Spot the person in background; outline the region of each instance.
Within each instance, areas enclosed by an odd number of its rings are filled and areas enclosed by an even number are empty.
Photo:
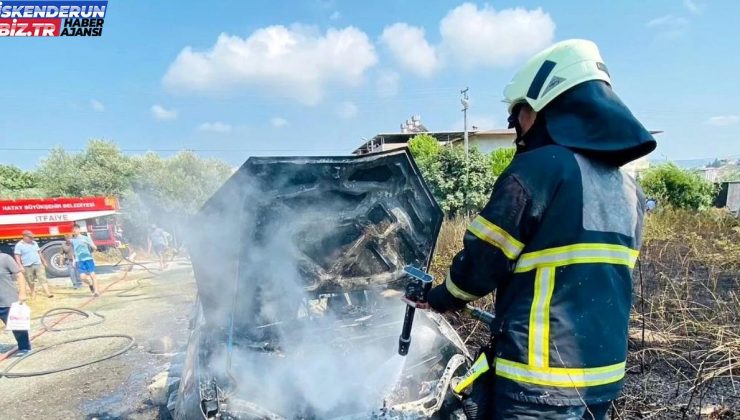
[[[118,224],[115,229],[115,233],[116,239],[119,243],[118,247],[121,253],[122,258],[130,262],[135,261],[136,253],[128,242],[127,238],[124,234],[122,227]]]
[[[148,253],[151,253],[153,248],[158,257],[160,270],[164,270],[166,267],[165,258],[165,254],[168,244],[168,234],[163,229],[159,228],[156,224],[152,224],[148,240]]]
[[[26,282],[21,267],[8,254],[0,253],[0,318],[5,323],[7,323],[11,305],[16,302],[24,303],[26,299]],[[12,331],[18,346],[18,350],[15,355],[19,357],[24,355],[31,350],[31,345],[28,331]]]
[[[68,268],[69,275],[74,289],[79,289],[82,283],[81,283],[77,267],[75,254],[73,245],[72,244],[72,234],[65,234],[65,242],[62,246],[62,252],[61,252],[64,257],[65,262]]]
[[[43,256],[37,243],[34,239],[32,231],[25,230],[21,241],[16,244],[14,249],[15,259],[22,272],[24,272],[27,283],[28,282],[31,292],[31,299],[35,298],[37,284],[41,285],[48,298],[55,297],[50,293],[45,271],[48,264]]]
[[[95,273],[95,264],[92,254],[97,248],[91,239],[87,236],[80,233],[80,226],[75,223],[73,230],[73,236],[71,240],[75,255],[77,269],[81,280],[87,283],[94,296],[99,296],[97,280]]]
[[[647,198],[645,202],[646,213],[647,212],[651,212],[655,210],[657,206],[657,200],[653,198]]]

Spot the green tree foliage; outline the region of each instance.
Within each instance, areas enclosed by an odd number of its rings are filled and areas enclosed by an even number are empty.
[[[230,166],[221,161],[213,159],[202,159],[192,152],[184,151],[164,160],[154,153],[149,153],[143,156],[134,158],[137,163],[138,171],[133,184],[136,193],[156,201],[163,211],[190,214],[194,214],[212,194],[234,172]]]
[[[132,158],[138,171],[132,180],[131,191],[122,197],[123,206],[130,215],[132,222],[128,223],[128,230],[131,236],[143,240],[146,236],[146,225],[133,223],[133,220],[147,220],[163,227],[177,237],[182,233],[182,228],[187,225],[189,217],[196,212],[203,204],[223,183],[233,172],[232,168],[224,162],[213,159],[202,159],[192,152],[184,151],[163,160],[158,154],[150,153]]]
[[[203,159],[191,152],[184,151],[166,159],[152,153],[141,156],[127,156],[112,142],[92,140],[82,153],[70,153],[60,148],[50,151],[33,178],[40,189],[38,194],[26,194],[25,197],[40,196],[75,196],[108,195],[120,198],[122,213],[121,218],[127,238],[135,243],[142,244],[146,241],[147,226],[155,223],[172,232],[177,232],[186,221],[232,173],[232,168],[224,162],[213,159]]]
[[[489,158],[492,174],[496,177],[500,176],[503,172],[509,165],[513,159],[516,151],[516,149],[512,147],[513,148],[502,148],[496,149],[490,153]]]
[[[38,180],[34,173],[25,171],[11,165],[0,165],[0,198],[8,199],[21,198],[30,194],[38,193]]]
[[[40,181],[40,186],[48,196],[77,196],[106,195],[119,196],[129,189],[131,181],[136,173],[136,167],[130,158],[123,154],[113,142],[98,140],[91,140],[83,153],[71,154],[60,148],[52,150],[48,157],[44,159],[37,173]]]
[[[697,210],[706,208],[712,205],[716,193],[714,185],[703,178],[696,172],[682,169],[671,163],[651,168],[642,173],[640,181],[642,187],[648,197],[656,198],[660,204],[678,208]]]
[[[490,169],[489,158],[474,147],[469,149],[469,168],[466,173],[465,153],[463,148],[457,147],[441,147],[437,140],[427,134],[421,134],[414,137],[409,143],[409,148],[433,194],[445,212],[450,216],[480,210],[486,203],[490,195],[495,177]]]
[[[430,166],[437,161],[442,148],[438,140],[429,134],[423,133],[415,136],[407,143],[410,151],[418,165],[422,167]]]

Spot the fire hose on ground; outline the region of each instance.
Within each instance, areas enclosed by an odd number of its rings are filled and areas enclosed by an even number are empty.
[[[124,334],[103,334],[72,339],[59,342],[46,347],[31,351],[11,363],[0,372],[0,378],[18,378],[40,376],[71,370],[87,366],[107,360],[125,353],[133,347],[135,340],[132,336]],[[59,368],[37,371],[14,373],[10,371],[16,366],[28,358],[47,350],[72,343],[107,338],[117,338],[129,340],[127,344],[118,350],[86,362]],[[105,321],[105,316],[95,311],[88,312],[76,308],[66,307],[58,307],[47,311],[38,318],[45,331],[52,332],[70,331],[100,324]],[[53,316],[66,315],[76,314],[87,319],[92,315],[98,318],[94,321],[83,325],[63,328],[55,327],[60,321],[50,325],[46,318]],[[112,296],[121,297],[134,297],[142,294],[130,295],[131,291],[142,287],[141,279],[137,279],[135,286],[113,291],[118,291]]]
[[[134,346],[135,340],[132,336],[123,334],[107,334],[105,335],[97,335],[62,341],[46,347],[37,350],[33,350],[14,361],[9,365],[0,373],[0,377],[13,378],[18,378],[40,376],[76,369],[104,361],[120,355],[126,352]],[[54,369],[38,371],[14,373],[10,372],[14,367],[23,361],[32,356],[53,348],[70,343],[99,339],[105,338],[120,338],[130,340],[125,346],[112,353],[94,359],[86,362]]]

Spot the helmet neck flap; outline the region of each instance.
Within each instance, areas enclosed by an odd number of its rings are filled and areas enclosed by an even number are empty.
[[[577,85],[557,97],[541,111],[538,120],[543,116],[547,132],[554,143],[567,147],[586,155],[615,166],[620,166],[648,154],[654,150],[657,144],[654,138],[632,114],[607,83],[595,80]]]

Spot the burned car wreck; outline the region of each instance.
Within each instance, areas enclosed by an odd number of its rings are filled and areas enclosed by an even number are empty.
[[[191,324],[191,333],[174,411],[175,418],[280,419],[455,418],[453,397],[449,390],[452,377],[461,375],[470,363],[470,355],[459,336],[439,314],[417,312],[409,355],[399,357],[397,345],[405,306],[399,298],[404,286],[403,268],[408,265],[428,269],[443,216],[406,150],[357,157],[284,157],[250,158],[204,206],[192,222],[189,248],[199,294]]]

